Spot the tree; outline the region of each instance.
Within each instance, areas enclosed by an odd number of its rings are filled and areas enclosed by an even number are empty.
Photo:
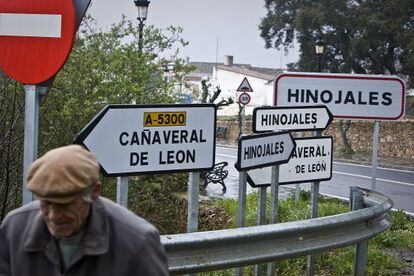
[[[264,40],[266,48],[274,47],[278,49],[282,48],[287,52],[296,38],[300,46],[300,59],[294,68],[304,71],[313,71],[317,66],[317,60],[314,50],[315,41],[319,38],[323,38],[326,43],[326,52],[324,56],[323,68],[331,72],[370,74],[398,74],[409,80],[414,80],[414,66],[412,62],[414,53],[414,2],[410,0],[338,0],[334,1],[324,0],[311,1],[303,0],[284,1],[280,0],[266,0],[267,15],[263,19],[260,25],[261,35]]]
[[[265,41],[265,48],[274,47],[278,49],[283,48],[287,53],[296,39],[300,46],[300,57],[298,63],[289,65],[290,69],[305,71],[315,71],[318,60],[314,51],[315,41],[321,37],[326,43],[326,50],[323,56],[323,69],[333,73],[386,74],[399,75],[407,80],[408,88],[412,87],[414,83],[414,0],[318,0],[314,1],[302,0],[283,1],[279,0],[265,0],[267,12],[260,25],[261,36]],[[349,154],[353,152],[346,138],[346,133],[350,126],[350,122],[340,121],[340,128],[343,147],[341,151]]]
[[[221,90],[219,86],[214,87],[213,91],[211,91],[212,87],[212,86],[211,82],[210,84],[207,79],[204,79],[201,81],[202,89],[200,102],[201,100],[201,103],[214,103],[218,98],[221,93]],[[227,106],[228,105],[233,103],[234,102],[232,98],[230,97],[227,99],[222,98],[218,103],[215,103],[217,107]]]
[[[124,104],[173,103],[178,101],[178,92],[174,89],[191,68],[187,64],[187,60],[179,58],[179,50],[188,44],[180,36],[182,29],[174,27],[170,27],[165,30],[157,29],[150,25],[145,28],[142,54],[138,48],[138,26],[134,23],[124,19],[105,33],[95,28],[93,19],[89,18],[82,23],[80,34],[76,39],[71,55],[65,66],[57,76],[40,110],[39,119],[39,155],[50,149],[71,143],[78,132],[107,104]],[[24,113],[24,94],[23,87],[0,72],[0,221],[4,218],[5,214],[21,204],[21,197]],[[175,69],[173,73],[166,77],[160,68],[167,63],[173,63]]]
[[[57,78],[42,109],[45,119],[41,121],[41,140],[43,141],[53,133],[57,131],[52,147],[70,143],[76,134],[105,106],[109,104],[126,104],[173,103],[178,101],[178,93],[175,88],[189,70],[185,59],[179,58],[179,48],[188,44],[180,38],[181,28],[169,27],[165,32],[148,25],[144,33],[143,50],[141,54],[137,41],[138,37],[138,27],[132,22],[124,19],[119,23],[115,25],[107,32],[101,32],[91,27],[93,23],[89,18],[76,41],[69,60]],[[167,77],[164,75],[163,66],[166,62],[174,64],[175,71]]]
[[[0,221],[11,210],[20,205],[20,199],[18,195],[20,194],[22,173],[22,154],[24,109],[24,94],[21,86],[8,78],[0,72]]]

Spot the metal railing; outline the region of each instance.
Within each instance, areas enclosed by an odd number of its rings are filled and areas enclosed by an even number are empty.
[[[278,259],[294,258],[355,244],[363,243],[372,237],[388,229],[391,225],[391,218],[387,213],[391,210],[393,203],[388,197],[377,192],[354,187],[351,187],[350,207],[354,210],[366,205],[366,208],[346,213],[332,216],[299,221],[234,229],[171,235],[162,235],[161,240],[166,250],[171,274],[177,274],[219,270],[224,269],[274,261]],[[355,268],[355,274],[361,274],[361,265],[365,266],[365,256],[363,251],[363,261],[358,264],[356,259]]]

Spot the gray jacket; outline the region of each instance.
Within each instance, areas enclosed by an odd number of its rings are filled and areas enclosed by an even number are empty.
[[[109,275],[113,276],[134,275],[168,275],[168,267],[165,252],[160,242],[159,234],[156,228],[146,221],[124,208],[119,206],[107,199],[100,197],[92,203],[92,207],[88,225],[78,249],[75,253],[67,270],[61,273],[61,260],[57,242],[50,234],[40,212],[40,203],[36,201],[9,213],[0,226],[0,276],[33,276],[78,275],[102,276]]]

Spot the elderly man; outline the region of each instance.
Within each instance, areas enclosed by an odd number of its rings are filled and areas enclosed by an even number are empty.
[[[33,163],[29,170],[27,181],[28,189],[33,192],[38,200],[9,213],[0,227],[0,275],[25,276],[82,275],[112,276],[133,275],[168,275],[167,260],[156,228],[146,221],[124,208],[100,196],[101,184],[98,180],[99,166],[94,156],[79,145],[72,145],[51,150]]]

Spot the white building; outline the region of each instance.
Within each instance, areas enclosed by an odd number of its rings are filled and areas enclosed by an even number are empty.
[[[224,63],[202,63],[198,62],[190,63],[197,66],[197,70],[185,78],[192,83],[194,89],[197,87],[197,82],[200,83],[203,78],[208,78],[213,85],[219,87],[222,91],[218,99],[231,97],[236,102],[238,101],[238,96],[242,93],[236,91],[245,77],[247,79],[253,91],[254,92],[246,92],[251,96],[251,100],[246,109],[247,115],[251,114],[254,107],[269,105],[273,105],[273,81],[276,76],[284,71],[280,69],[254,67],[247,64],[234,64],[232,56],[224,56]],[[230,106],[224,107],[218,111],[218,115],[236,115],[238,111],[238,104],[236,103]]]

